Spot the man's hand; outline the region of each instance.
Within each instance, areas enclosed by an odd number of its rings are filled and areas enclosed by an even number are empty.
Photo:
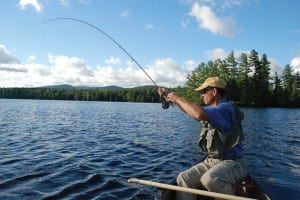
[[[167,102],[172,103],[176,103],[176,101],[179,96],[176,94],[178,93],[172,92],[169,93],[166,88],[159,87],[157,91],[160,97],[164,98]]]
[[[162,103],[162,108],[167,109],[168,109],[170,104],[169,103],[167,100],[167,97],[168,91],[164,88],[159,87],[157,91],[160,97],[161,97]]]
[[[162,97],[166,98],[167,93],[167,89],[160,87],[159,87],[157,91],[160,97]]]
[[[176,105],[176,100],[178,99],[179,95],[178,96],[176,92],[170,92],[172,93],[168,93],[167,96],[166,100],[171,103],[175,103]]]

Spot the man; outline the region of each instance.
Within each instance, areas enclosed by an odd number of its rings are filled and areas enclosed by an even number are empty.
[[[244,138],[242,131],[241,120],[243,119],[243,115],[237,107],[226,101],[225,97],[226,89],[226,82],[218,77],[211,77],[206,79],[204,83],[199,87],[194,89],[202,95],[206,107],[202,107],[192,103],[174,92],[167,94],[165,88],[158,88],[158,94],[164,97],[167,101],[176,105],[183,111],[195,119],[202,123],[202,128],[200,134],[200,138],[199,145],[203,151],[207,152],[208,155],[205,160],[180,173],[177,178],[177,185],[190,188],[203,188],[203,187],[209,191],[222,193],[225,194],[233,194],[232,184],[235,184],[240,182],[246,177],[247,173],[246,169],[240,160],[243,155],[243,151],[241,142]],[[176,196],[178,200],[192,200],[197,199],[197,196],[181,192],[177,192]]]

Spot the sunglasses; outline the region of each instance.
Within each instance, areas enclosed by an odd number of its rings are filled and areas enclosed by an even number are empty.
[[[209,87],[201,91],[200,92],[201,95],[207,94],[209,92],[213,90],[213,88]]]

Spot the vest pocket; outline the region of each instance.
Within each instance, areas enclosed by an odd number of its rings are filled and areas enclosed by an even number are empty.
[[[207,141],[206,146],[207,149],[211,149],[213,143],[214,133],[215,135],[215,130],[213,129],[211,129],[207,131],[206,140]]]

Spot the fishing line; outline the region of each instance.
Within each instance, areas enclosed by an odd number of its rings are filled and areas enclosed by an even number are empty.
[[[50,22],[66,20],[78,22],[89,26],[95,29],[103,34],[115,43],[119,48],[123,50],[123,51],[145,74],[152,82],[156,87],[160,87],[158,85],[150,76],[145,70],[130,54],[123,46],[112,37],[104,31],[98,27],[86,21],[78,19],[72,18],[63,17],[61,18],[55,18],[44,21],[43,24],[51,23]],[[167,102],[163,97],[162,100],[162,106],[165,110],[166,109],[169,107],[169,102]],[[164,95],[165,97],[165,94]]]
[[[129,53],[123,46],[112,37],[104,31],[98,27],[90,23],[79,19],[71,18],[53,18],[48,20],[43,23],[44,24],[56,21],[65,20],[69,20],[79,22],[87,25],[95,29],[100,32],[106,36],[111,40],[121,49],[125,52],[127,56],[129,56],[132,61],[141,69],[152,82],[155,86],[160,87],[157,84],[144,69]]]

